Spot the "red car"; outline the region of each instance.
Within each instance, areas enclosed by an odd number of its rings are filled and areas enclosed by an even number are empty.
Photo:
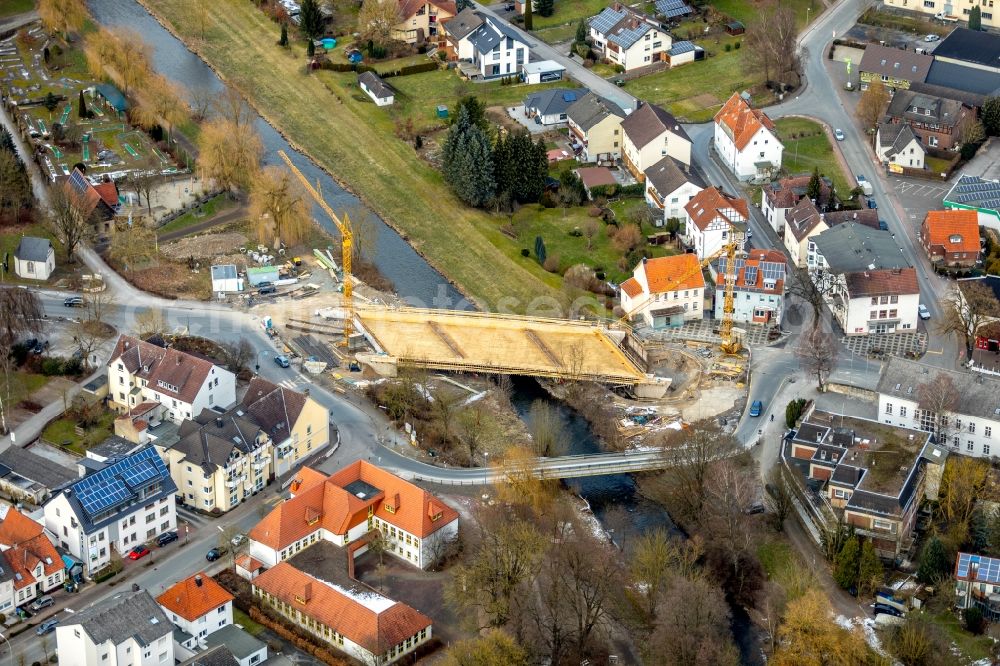
[[[145,556],[150,554],[150,550],[144,545],[140,545],[133,548],[128,554],[128,558],[132,560],[137,560]]]

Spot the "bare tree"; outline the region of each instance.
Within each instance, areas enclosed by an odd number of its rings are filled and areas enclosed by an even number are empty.
[[[629,565],[632,578],[639,585],[646,604],[645,611],[649,620],[654,620],[664,599],[665,588],[673,576],[696,577],[698,570],[697,563],[703,553],[701,538],[696,535],[686,540],[672,538],[665,530],[656,529],[639,536],[633,546]]]
[[[141,339],[146,339],[155,335],[163,335],[167,333],[169,329],[165,314],[160,308],[149,308],[140,312],[135,315],[134,324],[136,332]]]
[[[151,205],[151,194],[163,180],[160,171],[160,165],[156,158],[149,156],[136,168],[129,173],[128,178],[128,183],[135,189],[137,194],[146,200],[147,208],[147,214],[152,218]]]
[[[389,41],[395,26],[401,22],[402,18],[398,3],[394,0],[369,0],[363,4],[358,16],[358,29],[363,38],[370,39],[378,44],[383,45]]]
[[[236,342],[225,342],[220,344],[224,362],[228,370],[237,375],[249,370],[250,363],[256,358],[256,352],[250,342],[245,338],[241,338]]]
[[[768,490],[766,502],[769,509],[773,526],[776,531],[783,531],[785,521],[791,513],[793,506],[793,500],[790,489],[780,466],[775,466],[768,475]]]
[[[550,403],[538,400],[532,403],[528,416],[528,430],[532,440],[532,447],[537,455],[543,457],[550,457],[562,454],[567,446],[565,427],[559,414]]]
[[[811,274],[805,269],[791,267],[786,284],[786,290],[788,294],[796,297],[806,302],[812,308],[812,329],[818,328],[822,316],[824,304],[824,297],[835,289],[836,283],[834,279],[824,272],[817,271]]]
[[[534,470],[538,463],[538,458],[533,450],[525,446],[511,446],[506,450],[502,459],[490,461],[496,477],[495,491],[499,500],[504,503],[529,507],[538,515],[543,515],[550,507],[558,491],[558,480],[544,478]]]
[[[141,90],[136,95],[138,103],[132,112],[132,117],[137,124],[145,129],[151,129],[157,126],[162,126],[167,131],[168,137],[170,132],[174,127],[183,123],[188,117],[186,105],[181,88],[176,84],[160,74],[150,74],[146,79]]]
[[[216,119],[204,124],[198,139],[199,154],[198,159],[198,168],[203,177],[214,180],[218,187],[232,191],[238,188],[249,190],[258,171],[263,148],[260,137],[251,125],[238,125],[229,120]]]
[[[130,226],[124,221],[116,221],[114,234],[112,235],[109,251],[110,257],[121,263],[126,271],[130,268],[154,258],[156,254],[155,232],[140,222],[134,224]]]
[[[917,388],[918,405],[920,413],[917,419],[922,428],[934,434],[936,441],[942,445],[948,445],[951,428],[951,413],[961,400],[961,392],[960,387],[956,386],[950,375],[940,371],[934,378],[927,382],[920,384]]]
[[[587,249],[588,251],[592,250],[593,240],[598,234],[600,230],[600,224],[595,218],[590,218],[584,223],[582,231],[587,241]]]
[[[6,415],[5,411],[10,405],[13,384],[11,373],[13,361],[10,348],[22,338],[29,335],[36,335],[43,330],[44,320],[44,310],[36,291],[11,287],[0,287],[0,365],[4,373],[4,395],[0,396],[0,432],[7,433]]]
[[[858,115],[867,130],[875,130],[882,118],[889,101],[889,94],[884,84],[877,80],[872,80],[858,102]]]
[[[50,190],[50,207],[46,216],[48,226],[63,244],[69,262],[75,263],[75,252],[79,245],[87,240],[94,232],[94,226],[89,217],[89,211],[84,200],[66,185],[57,185]]]
[[[309,222],[309,208],[306,203],[306,196],[300,183],[288,170],[270,166],[258,172],[251,186],[250,199],[251,216],[255,221],[255,227],[259,241],[277,247],[282,243],[289,246],[297,245],[303,238]]]
[[[88,66],[92,73],[98,76],[108,76],[121,86],[123,92],[127,97],[143,87],[153,70],[151,65],[152,57],[152,49],[137,32],[123,27],[103,28],[86,36],[84,50]]]
[[[826,381],[835,366],[838,355],[838,343],[828,332],[821,327],[815,327],[801,335],[796,351],[796,355],[804,369],[815,377],[817,381],[817,388],[821,391],[825,390]]]
[[[691,578],[676,576],[671,581],[666,591],[661,613],[643,652],[647,662],[670,666],[687,666],[692,664],[735,665],[739,662],[739,655],[732,638],[729,609],[722,591],[709,580],[702,578]]]
[[[218,93],[214,90],[206,86],[199,86],[188,89],[188,104],[191,115],[195,121],[200,121],[207,118],[215,103]]]
[[[214,97],[213,107],[215,115],[237,127],[242,127],[252,124],[254,117],[254,112],[241,92],[231,85],[226,85],[220,93],[213,93]]]
[[[751,67],[763,72],[766,82],[794,83],[799,69],[799,63],[796,51],[796,41],[797,27],[794,13],[790,8],[784,7],[776,2],[765,4],[756,14],[755,19],[747,25],[744,53]]]
[[[940,333],[953,335],[965,345],[966,360],[971,360],[976,340],[976,333],[980,326],[998,316],[1000,312],[1000,302],[989,288],[984,283],[977,281],[964,281],[954,287],[952,291],[942,304],[942,315],[937,327]]]
[[[470,465],[474,466],[477,453],[486,445],[492,443],[498,434],[498,427],[488,410],[479,399],[458,412],[457,418],[458,436],[468,449]]]
[[[44,26],[48,31],[59,33],[65,38],[72,32],[79,32],[83,27],[88,15],[87,7],[84,0],[39,0],[36,8]]]
[[[972,116],[967,116],[959,123],[958,130],[958,136],[962,145],[975,144],[982,143],[986,137],[986,131],[982,122]]]

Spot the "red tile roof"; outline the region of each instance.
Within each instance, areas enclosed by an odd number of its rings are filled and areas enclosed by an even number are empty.
[[[64,568],[61,558],[40,524],[24,515],[14,508],[9,506],[0,525],[0,544],[6,547],[3,554],[13,575],[15,589],[20,589],[36,582],[34,572],[38,566],[42,565],[42,577],[47,577]]]
[[[392,601],[359,584],[353,590],[337,589],[331,584],[312,577],[286,562],[281,562],[253,579],[253,586],[271,595],[305,615],[334,630],[353,642],[376,654],[381,654],[431,626],[431,619],[405,604]]]
[[[327,479],[327,475],[319,471],[303,466],[293,479],[290,485],[290,490],[293,496],[301,493],[322,483]]]
[[[845,279],[848,293],[853,298],[886,295],[901,295],[920,294],[915,269],[911,267],[900,269],[889,269],[847,273]]]
[[[645,272],[646,280],[650,293],[662,293],[688,289],[704,288],[705,284],[700,262],[695,254],[683,254],[644,260],[641,268]]]
[[[766,262],[786,265],[785,255],[777,250],[754,249],[748,255],[739,270],[736,283],[736,289],[740,290],[778,294],[784,294],[784,279],[777,279],[773,287],[765,287],[765,273],[760,268],[762,263]],[[747,267],[755,267],[759,270],[750,272],[755,276],[753,281],[747,281]]]
[[[455,0],[399,0],[400,17],[405,21],[413,16],[426,4],[433,5],[437,7],[439,11],[438,16],[438,21],[444,21],[455,16],[458,12]]]
[[[108,363],[109,367],[121,360],[130,374],[137,376],[147,381],[147,385],[155,391],[187,403],[192,403],[203,385],[213,370],[214,364],[210,361],[172,348],[166,349],[131,336],[121,335],[116,343],[115,348]]]
[[[10,546],[27,541],[43,533],[43,528],[41,524],[24,515],[14,507],[8,507],[0,525],[0,545]]]
[[[167,610],[189,621],[194,621],[233,600],[234,596],[203,571],[171,586],[157,598],[157,602]]]
[[[114,181],[110,181],[106,182],[101,182],[93,187],[103,201],[110,207],[113,207],[119,204],[118,195],[118,190]]]
[[[697,194],[685,205],[685,209],[692,221],[699,229],[704,230],[718,217],[722,217],[732,223],[745,221],[749,216],[749,210],[746,200],[738,197],[730,197],[714,186],[703,189]]]
[[[742,98],[739,93],[734,93],[717,113],[714,118],[715,122],[724,128],[738,150],[742,151],[757,132],[763,127],[774,133],[774,124],[768,116],[761,110],[752,108],[748,102]]]
[[[811,179],[811,175],[801,175],[782,179],[764,187],[764,194],[774,208],[793,208],[799,200],[804,197]],[[825,178],[821,177],[820,182],[820,195],[816,205],[823,206],[830,197],[831,189]]]
[[[249,532],[250,538],[275,550],[280,550],[321,528],[342,536],[349,529],[366,521],[368,517],[368,508],[372,507],[375,515],[390,524],[422,539],[458,518],[458,513],[426,491],[378,467],[359,460],[334,473],[322,483],[309,486],[305,484],[294,497],[276,507]],[[362,481],[380,490],[374,496],[361,498],[344,489],[354,481]],[[386,509],[386,497],[399,501],[394,513]]]
[[[928,212],[925,217],[923,233],[927,234],[927,245],[941,247],[946,253],[961,252],[977,255],[980,251],[978,215],[976,210],[937,210]]]
[[[235,566],[251,572],[257,571],[264,568],[264,563],[248,554],[243,554],[236,557],[234,561]]]
[[[642,293],[642,288],[639,282],[633,277],[631,277],[621,283],[620,287],[622,292],[633,298]]]

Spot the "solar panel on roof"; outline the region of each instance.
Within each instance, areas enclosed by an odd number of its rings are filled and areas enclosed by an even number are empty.
[[[82,194],[86,192],[89,187],[89,184],[79,171],[74,170],[69,177],[69,182],[70,184],[78,194]]]
[[[609,8],[605,8],[602,12],[591,20],[591,26],[600,33],[606,34],[616,24],[625,17],[625,12],[617,12],[613,9]]]
[[[670,51],[671,55],[679,55],[685,53],[690,52],[695,50],[695,46],[692,42],[688,41],[675,42]]]
[[[169,475],[162,461],[153,448],[150,447],[125,458],[74,483],[72,488],[84,511],[91,516],[95,515],[113,508],[134,497],[137,490],[157,478],[163,478]]]
[[[755,285],[757,281],[758,270],[757,266],[746,266],[745,271],[745,282],[748,284]]]
[[[572,92],[564,92],[562,96],[563,100],[567,102],[572,102],[576,101],[577,97],[577,93],[570,91]]]

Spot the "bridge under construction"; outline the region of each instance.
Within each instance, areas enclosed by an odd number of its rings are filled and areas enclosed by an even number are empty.
[[[644,373],[641,361],[628,348],[629,327],[622,325],[608,325],[591,322],[458,311],[409,308],[367,307],[355,308],[355,319],[359,331],[366,337],[375,352],[358,354],[358,360],[367,364],[382,376],[396,376],[400,367],[420,367],[446,371],[525,375],[529,376],[590,381],[612,385],[632,387],[637,395],[648,398],[662,397],[670,382]]]

